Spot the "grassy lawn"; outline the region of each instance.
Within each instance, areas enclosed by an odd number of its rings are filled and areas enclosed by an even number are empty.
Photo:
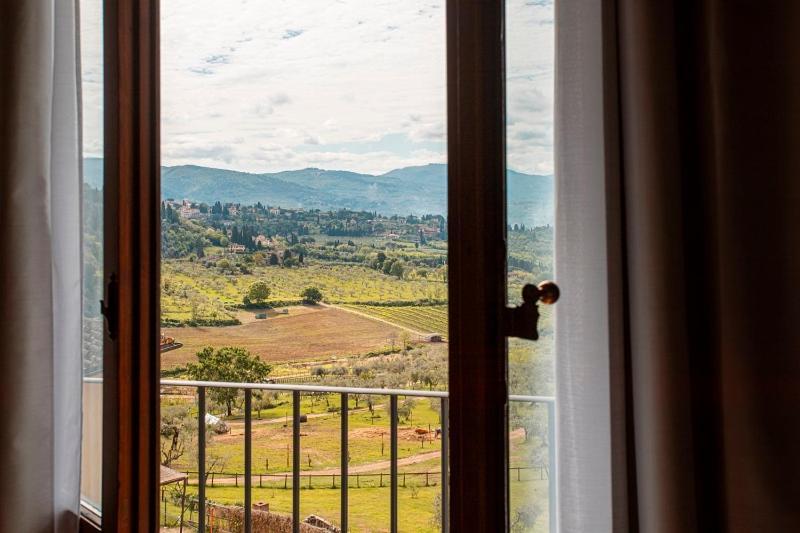
[[[291,402],[288,395],[282,395],[275,407],[261,411],[261,421],[254,412],[253,435],[253,473],[267,473],[286,472],[291,470]],[[313,408],[309,396],[303,396],[300,412],[309,415],[308,422],[301,425],[301,471],[316,471],[339,468],[340,460],[340,418],[338,413],[327,413],[328,406],[324,399],[316,399]],[[361,400],[358,411],[350,412],[349,433],[350,469],[366,464],[385,462],[389,460],[389,434],[388,397],[374,396],[374,416],[366,408],[366,399]],[[399,428],[398,454],[400,459],[440,450],[440,441],[431,434],[420,436],[415,430],[434,430],[440,426],[437,400],[414,399],[410,420],[402,419]],[[229,434],[213,436],[207,446],[208,465],[216,464],[214,471],[243,472],[244,426],[240,417],[233,417],[227,421],[231,430]],[[196,470],[196,441],[186,454],[170,466],[180,470]],[[339,408],[339,395],[328,395],[328,402],[331,408]],[[400,467],[405,471],[418,472],[422,465],[415,464]],[[388,465],[378,465],[374,470],[388,472]],[[349,404],[350,409],[355,409],[355,401],[351,398]],[[439,471],[439,466],[433,460],[433,471]]]
[[[440,486],[425,487],[424,484],[413,487],[407,481],[407,487],[398,487],[399,531],[429,533],[440,531],[438,523],[439,516],[435,509],[435,500],[440,493]],[[354,488],[352,484],[348,494],[350,531],[355,532],[387,532],[390,516],[389,487]],[[533,479],[519,482],[512,480],[510,485],[511,495],[512,522],[516,516],[516,511],[522,508],[535,509],[534,516],[535,520],[530,527],[520,529],[537,533],[546,533],[548,529],[547,497],[548,487],[546,480]],[[314,513],[338,525],[340,514],[340,490],[329,488],[300,488],[301,518]],[[292,507],[292,491],[274,488],[262,488],[254,487],[252,497],[254,502],[269,502],[270,511],[290,515]],[[244,497],[243,487],[207,487],[206,492],[207,499],[222,504],[242,504]],[[167,501],[167,523],[175,523],[180,508]],[[189,486],[186,493],[196,495],[196,486]],[[161,510],[163,519],[164,505],[162,501]]]
[[[350,530],[363,532],[386,531],[389,518],[388,417],[386,411],[386,398],[377,396],[375,400],[375,418],[367,411],[352,412],[350,418]],[[437,532],[434,498],[440,491],[441,457],[426,455],[440,450],[440,440],[425,441],[424,446],[414,437],[413,428],[439,427],[438,404],[426,399],[418,399],[412,411],[412,422],[404,421],[400,423],[399,460],[420,456],[424,460],[399,467],[400,531]],[[312,407],[310,397],[303,396],[301,412],[316,416],[301,426],[301,516],[316,514],[338,523],[341,479],[338,474],[340,455],[340,419],[337,413],[327,413],[328,405],[322,398],[316,398]],[[278,405],[262,411],[260,421],[254,414],[253,445],[253,473],[277,473],[291,472],[291,466],[287,467],[287,449],[291,452],[291,429],[283,426],[284,417],[291,415],[289,396],[277,399]],[[531,526],[519,531],[547,532],[547,473],[536,468],[510,472],[512,519],[534,521]],[[231,434],[212,437],[207,450],[208,461],[224,456],[221,471],[243,473],[243,424],[240,416],[228,419]],[[254,479],[253,501],[269,502],[272,512],[291,514],[291,474],[285,480],[281,477]],[[547,454],[536,436],[525,441],[522,430],[514,429],[510,435],[512,467],[535,464]],[[238,479],[239,486],[224,485],[224,475],[218,474],[216,485],[207,487],[207,498],[225,504],[241,504],[244,498],[243,478]],[[190,453],[172,467],[179,469],[196,470],[196,454]],[[168,519],[177,517],[178,508],[167,502]],[[338,407],[339,395],[330,395],[330,407]],[[196,479],[194,475],[188,493],[196,494]],[[305,474],[328,470],[329,475],[317,474],[310,478]],[[517,513],[522,508],[534,510],[526,513]],[[350,409],[356,409],[351,398]]]

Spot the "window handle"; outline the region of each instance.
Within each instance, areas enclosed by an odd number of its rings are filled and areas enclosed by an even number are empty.
[[[118,315],[119,311],[118,296],[118,282],[115,274],[111,274],[110,278],[107,284],[106,291],[106,298],[100,301],[101,310],[101,314],[105,317],[108,334],[110,339],[114,340],[118,332]]]
[[[515,337],[532,340],[538,340],[538,321],[539,317],[538,302],[548,305],[554,304],[560,298],[560,289],[553,281],[544,281],[537,286],[530,284],[525,285],[522,290],[523,303],[515,307],[506,307],[504,315],[505,335],[509,337]]]

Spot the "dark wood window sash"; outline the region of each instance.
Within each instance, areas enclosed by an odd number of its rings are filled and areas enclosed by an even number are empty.
[[[159,388],[159,264],[160,260],[159,171],[159,21],[158,0],[109,0],[104,3],[105,123],[104,189],[106,301],[109,317],[104,347],[103,490],[102,522],[104,531],[157,531]]]
[[[506,302],[506,266],[504,64],[503,34],[504,28],[504,2],[487,0],[449,0],[447,4],[448,94],[449,309],[450,479],[451,531],[492,532],[508,531],[508,494],[507,355],[502,319]]]
[[[494,532],[508,530],[507,360],[502,320],[506,291],[503,2],[483,0],[447,0],[449,212],[450,400],[450,531]],[[103,529],[107,531],[156,531],[158,521],[159,321],[159,199],[159,21],[158,0],[105,1],[105,219],[105,269],[110,288],[105,299],[111,305],[113,337],[106,336],[104,378]]]

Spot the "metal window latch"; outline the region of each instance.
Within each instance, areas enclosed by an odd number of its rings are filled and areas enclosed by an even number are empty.
[[[114,340],[118,332],[118,315],[119,311],[118,296],[118,282],[115,274],[111,274],[106,289],[106,298],[100,301],[101,313],[105,318],[107,330],[110,339]]]
[[[538,329],[538,321],[539,317],[538,302],[548,305],[554,304],[560,297],[560,288],[553,281],[544,281],[537,286],[530,284],[525,285],[522,290],[523,303],[516,307],[507,307],[504,314],[505,336],[534,340],[538,340],[539,336]]]

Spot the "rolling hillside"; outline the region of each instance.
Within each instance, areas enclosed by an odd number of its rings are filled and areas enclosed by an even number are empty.
[[[381,175],[374,175],[312,168],[274,173],[256,174],[191,165],[162,167],[162,197],[212,203],[216,201],[250,204],[258,202],[273,206],[330,209],[344,208],[379,212],[385,215],[400,214],[446,214],[447,166],[442,163],[400,168]],[[553,224],[553,176],[529,175],[509,170],[507,175],[509,192],[508,219],[511,224],[518,223],[530,226]],[[101,181],[101,165],[99,159],[87,159],[84,163],[86,181],[96,187]]]

